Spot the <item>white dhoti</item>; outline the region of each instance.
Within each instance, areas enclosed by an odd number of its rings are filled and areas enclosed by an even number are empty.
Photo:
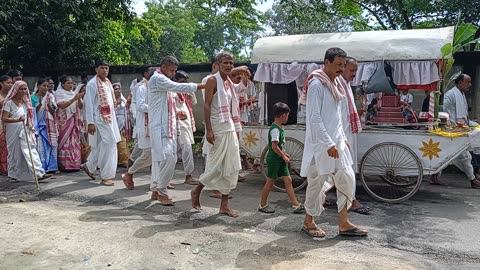
[[[178,151],[180,154],[183,164],[185,175],[192,175],[192,174],[194,170],[194,161],[192,147],[190,143],[182,144],[181,145],[179,141],[178,146]]]
[[[471,154],[467,151],[465,151],[452,161],[452,163],[467,175],[468,180],[474,180],[475,178],[474,169],[472,163],[472,158]]]
[[[206,189],[216,190],[225,195],[229,194],[232,189],[236,188],[239,172],[241,168],[241,163],[239,154],[239,145],[236,133],[235,131],[231,131],[219,134],[215,134],[215,145],[210,145],[210,149],[207,158],[205,172],[200,177],[199,181],[204,185]]]
[[[117,150],[117,144],[110,142],[106,142],[100,138],[99,132],[97,131],[94,136],[98,136],[97,139],[97,143],[91,145],[91,152],[87,160],[86,165],[88,169],[92,173],[96,171],[97,167],[100,168],[100,175],[102,180],[109,180],[114,179],[116,175],[117,163],[118,159]]]
[[[137,158],[134,161],[133,165],[128,169],[128,173],[130,174],[134,174],[140,170],[144,168],[146,168],[152,166],[152,159],[151,148],[147,148],[145,149],[139,149],[142,150],[141,155]]]
[[[172,179],[174,175],[175,169],[175,165],[177,161],[177,157],[176,154],[172,155],[168,154],[170,155],[166,155],[166,159],[162,161],[152,161],[151,183],[150,190],[159,192],[160,195],[168,196],[168,192],[166,186]]]
[[[134,146],[131,153],[130,158],[130,160],[135,161],[142,155],[142,149],[139,147],[138,142],[138,138],[134,138]]]
[[[308,183],[306,193],[305,208],[308,215],[315,216],[320,216],[324,209],[323,205],[326,197],[323,188],[326,181],[331,178],[333,181],[337,191],[337,202],[338,212],[340,212],[344,207],[351,208],[354,192],[353,188],[355,184],[355,174],[350,166],[345,168],[337,170],[334,175],[329,174],[327,175],[318,175],[316,167],[313,163],[310,167],[307,178]]]

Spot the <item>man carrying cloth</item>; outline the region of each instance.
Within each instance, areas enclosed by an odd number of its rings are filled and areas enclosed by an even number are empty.
[[[162,60],[160,69],[159,67],[148,82],[148,99],[149,131],[152,154],[152,171],[151,178],[152,182],[150,188],[153,193],[152,198],[157,197],[161,205],[168,206],[174,205],[174,203],[167,193],[167,186],[173,177],[177,160],[177,131],[175,98],[174,93],[192,93],[199,89],[205,88],[205,84],[187,83],[178,83],[174,82],[170,79],[174,76],[179,65],[178,60],[172,56],[167,56]]]
[[[91,152],[86,163],[82,165],[82,168],[91,179],[95,179],[94,173],[99,166],[102,181],[101,185],[114,186],[113,178],[115,178],[117,165],[117,143],[121,141],[121,138],[117,123],[115,112],[115,98],[112,84],[107,77],[109,70],[108,64],[104,60],[96,62],[96,75],[88,82],[84,99],[84,107],[87,125],[87,130],[89,134],[89,143],[91,147]]]
[[[236,187],[241,166],[239,151],[238,133],[241,129],[239,114],[239,106],[234,85],[228,77],[233,68],[233,55],[227,52],[220,52],[216,57],[220,70],[214,76],[210,77],[207,81],[205,93],[205,106],[206,138],[211,147],[207,159],[205,173],[200,176],[200,184],[191,192],[192,202],[192,207],[197,210],[201,210],[200,199],[200,195],[203,188],[214,190],[218,190],[222,195],[219,213],[227,215],[231,217],[238,217],[239,213],[228,207],[228,198],[230,191]]]
[[[306,136],[301,171],[301,176],[307,177],[308,184],[306,194],[305,208],[307,213],[303,224],[303,230],[313,237],[325,237],[325,232],[316,226],[313,216],[320,216],[324,209],[323,204],[325,200],[325,195],[322,190],[325,182],[328,178],[332,177],[337,190],[337,202],[339,217],[339,231],[340,235],[362,236],[367,235],[367,230],[357,227],[349,221],[348,210],[352,204],[355,181],[355,174],[352,168],[352,159],[348,146],[343,128],[342,101],[345,97],[345,91],[338,78],[343,72],[346,62],[346,54],[341,48],[329,48],[326,53],[324,60],[325,70],[316,70],[307,78],[306,87],[307,96],[306,113]]]

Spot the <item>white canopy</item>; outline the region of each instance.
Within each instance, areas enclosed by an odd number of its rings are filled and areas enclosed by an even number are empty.
[[[393,61],[397,61],[404,60],[408,61],[427,60],[436,60],[442,58],[440,50],[443,45],[453,41],[454,31],[454,27],[445,27],[447,28],[429,29],[401,30],[375,31],[330,33],[303,35],[279,36],[265,37],[257,40],[251,54],[251,63],[255,64],[264,63],[310,63],[314,62],[319,63],[323,62],[323,58],[326,50],[332,47],[339,47],[345,50],[349,56],[356,58],[359,62],[388,60]]]

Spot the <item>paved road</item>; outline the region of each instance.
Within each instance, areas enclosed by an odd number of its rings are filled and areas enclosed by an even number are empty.
[[[326,240],[314,240],[300,232],[303,216],[292,214],[286,195],[272,191],[270,202],[278,211],[272,215],[263,214],[256,211],[263,182],[259,175],[247,175],[248,181],[240,184],[233,194],[232,206],[241,212],[241,217],[234,219],[217,215],[218,200],[204,195],[202,199],[204,210],[199,213],[190,211],[189,193],[192,187],[183,185],[181,165],[178,165],[174,181],[175,189],[170,193],[177,202],[174,207],[163,207],[149,200],[149,177],[147,172],[139,174],[134,191],[126,190],[120,180],[114,187],[99,186],[97,181],[88,181],[83,173],[61,174],[41,185],[41,191],[37,193],[32,183],[9,184],[5,178],[0,179],[0,200],[10,202],[0,204],[1,218],[0,229],[0,269],[372,269],[478,269],[480,264],[478,249],[480,241],[480,190],[471,190],[462,174],[448,174],[442,177],[449,186],[430,186],[426,181],[415,197],[401,204],[385,204],[372,201],[359,187],[357,196],[375,210],[369,216],[351,214],[352,221],[371,230],[368,238],[354,239],[344,238],[337,235],[335,208],[328,208],[322,217],[316,220],[327,232]],[[302,191],[299,195],[302,201],[305,195]]]

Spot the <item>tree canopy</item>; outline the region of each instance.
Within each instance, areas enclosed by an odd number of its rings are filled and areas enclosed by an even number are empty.
[[[359,30],[398,29],[428,28],[455,25],[460,15],[462,20],[468,23],[479,24],[480,0],[438,0],[434,1],[428,0],[351,0],[277,0],[271,12],[267,13],[269,24],[276,33],[289,33],[290,31],[304,33]]]

